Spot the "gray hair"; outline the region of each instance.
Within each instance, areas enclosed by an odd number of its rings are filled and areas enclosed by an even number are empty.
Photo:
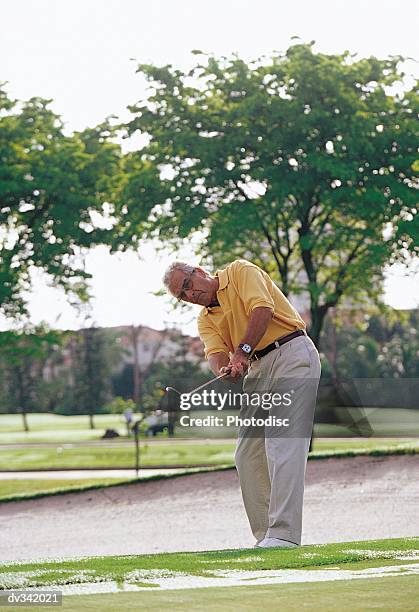
[[[163,279],[163,283],[166,288],[170,290],[169,286],[173,273],[178,270],[187,274],[191,274],[194,269],[194,267],[184,262],[176,261],[171,263],[169,267],[166,270]]]

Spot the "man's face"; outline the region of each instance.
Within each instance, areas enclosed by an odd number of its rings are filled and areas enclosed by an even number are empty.
[[[186,273],[180,270],[175,270],[172,275],[169,288],[171,293],[178,299],[185,302],[197,304],[204,306],[211,304],[215,297],[214,280],[202,269],[196,266],[191,273]]]

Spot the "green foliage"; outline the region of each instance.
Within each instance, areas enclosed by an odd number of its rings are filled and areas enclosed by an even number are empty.
[[[65,136],[61,119],[48,108],[49,100],[34,98],[19,104],[11,100],[0,85],[0,307],[7,315],[15,315],[26,310],[22,292],[31,286],[30,272],[35,267],[43,270],[51,276],[55,285],[62,286],[74,299],[86,299],[85,279],[89,276],[82,267],[83,249],[98,244],[111,243],[112,230],[102,229],[97,217],[108,211],[105,202],[109,200],[118,179],[121,154],[119,145],[112,142],[115,131],[108,120],[99,126]]]
[[[239,256],[253,260],[274,276],[285,293],[308,293],[312,320],[311,334],[317,341],[327,311],[345,298],[378,297],[384,264],[402,259],[418,250],[417,186],[413,169],[416,158],[415,118],[419,101],[414,89],[396,94],[394,88],[402,78],[402,57],[356,59],[347,52],[336,56],[313,52],[312,45],[296,44],[283,53],[247,64],[236,56],[229,58],[199,57],[200,62],[187,73],[168,66],[139,65],[138,72],[150,82],[149,97],[129,108],[135,117],[126,127],[128,134],[140,133],[147,136],[150,143],[140,151],[129,154],[124,161],[125,174],[117,199],[122,216],[115,233],[125,247],[152,235],[176,247],[197,232],[201,232],[200,254],[220,266]]]
[[[117,396],[110,402],[108,404],[106,408],[108,409],[110,413],[115,414],[122,414],[128,410],[132,410],[134,413],[136,408],[135,402],[131,399],[125,399],[121,397]]]
[[[367,315],[364,325],[360,326],[351,325],[348,321],[341,327],[335,330],[333,321],[327,319],[324,331],[322,344],[323,350],[328,359],[328,363],[326,373],[333,377],[344,379],[361,378],[404,378],[419,379],[419,351],[418,347],[419,311],[403,312],[399,314],[389,310],[380,314]]]

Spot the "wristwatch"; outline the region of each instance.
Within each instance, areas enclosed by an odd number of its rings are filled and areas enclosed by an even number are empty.
[[[252,348],[249,344],[245,343],[241,343],[240,345],[239,343],[239,348],[245,353],[249,356],[252,351]]]

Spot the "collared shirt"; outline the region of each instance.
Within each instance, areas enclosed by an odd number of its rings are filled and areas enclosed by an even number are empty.
[[[268,325],[266,332],[256,347],[251,348],[260,350],[280,337],[299,329],[305,329],[306,325],[303,320],[282,292],[262,269],[248,261],[241,259],[233,262],[224,269],[216,272],[219,282],[217,297],[220,306],[210,307],[204,307],[201,311],[198,318],[198,330],[205,347],[205,358],[219,352],[232,353],[242,341],[246,333],[251,312],[257,307],[269,307],[274,313]]]

